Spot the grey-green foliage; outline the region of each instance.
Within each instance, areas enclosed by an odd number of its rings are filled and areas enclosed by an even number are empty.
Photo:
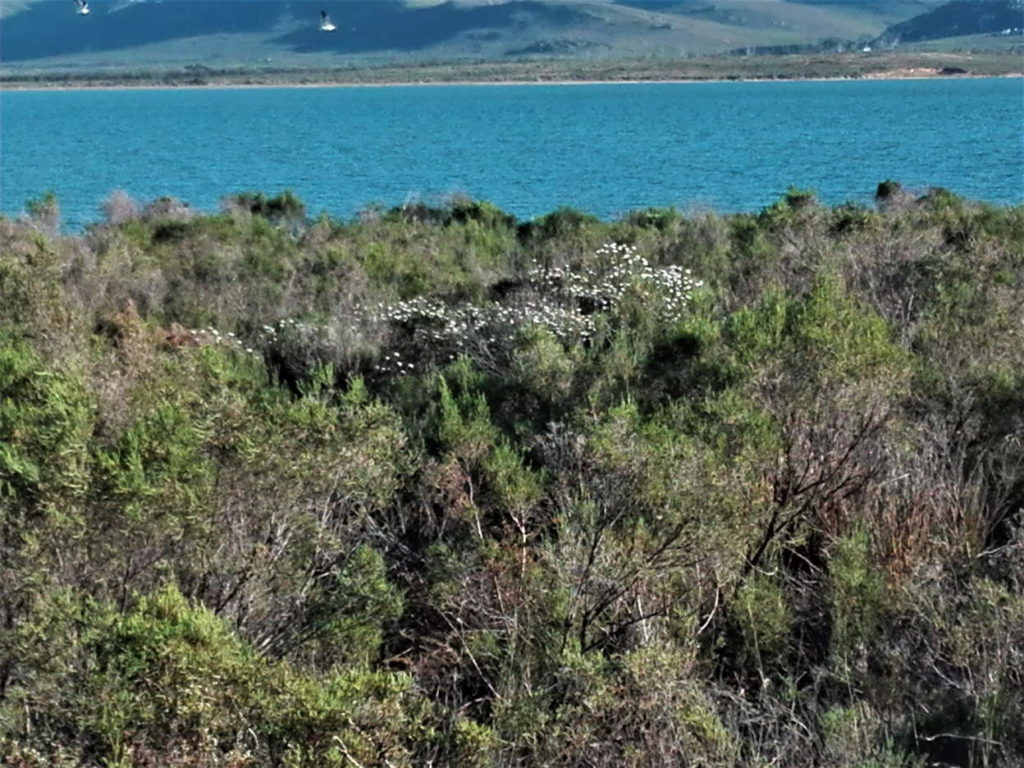
[[[607,223],[568,209],[526,224],[474,200],[367,213],[361,221],[304,220],[297,200],[248,196],[215,217],[199,215],[172,200],[131,207],[81,236],[53,237],[29,222],[0,221],[0,755],[7,765],[23,766],[668,765],[916,766],[932,760],[1011,765],[1020,745],[1022,444],[1021,209],[981,206],[938,191],[875,209],[824,206],[795,189],[761,213],[727,216],[649,210]]]

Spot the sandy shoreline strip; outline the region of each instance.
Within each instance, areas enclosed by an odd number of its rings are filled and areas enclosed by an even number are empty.
[[[1024,72],[1018,72],[992,75],[971,73],[947,74],[935,69],[913,68],[843,76],[801,77],[648,78],[596,79],[567,79],[441,80],[422,80],[367,82],[316,81],[312,82],[234,82],[229,79],[199,83],[178,82],[162,83],[109,83],[100,79],[73,84],[63,83],[43,84],[17,80],[7,83],[0,83],[0,91],[72,91],[89,90],[106,91],[141,90],[189,90],[332,88],[463,86],[529,86],[671,84],[732,83],[831,82],[851,82],[871,80],[971,79],[992,78],[1024,78]]]

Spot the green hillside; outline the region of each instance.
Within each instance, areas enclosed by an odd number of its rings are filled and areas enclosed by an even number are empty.
[[[132,68],[190,64],[225,67],[258,63],[279,66],[320,66],[453,60],[495,60],[554,55],[588,59],[651,56],[677,57],[773,46],[812,46],[824,39],[868,40],[892,25],[933,6],[922,3],[800,3],[781,0],[660,1],[636,0],[513,0],[509,2],[407,2],[400,0],[309,1],[259,0],[167,0],[163,1],[93,0],[89,16],[78,15],[70,2],[22,0],[4,4],[0,61],[6,69],[45,68]],[[338,30],[327,34],[318,29],[320,8],[328,10]]]
[[[1024,5],[1021,0],[953,0],[927,12],[891,26],[880,36],[879,41],[891,45],[912,43],[939,39],[983,35],[1020,40],[1024,29]]]

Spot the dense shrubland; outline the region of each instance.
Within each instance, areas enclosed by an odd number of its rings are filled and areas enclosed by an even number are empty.
[[[796,189],[759,214],[724,216],[649,209],[606,223],[567,208],[523,224],[482,201],[368,211],[352,222],[310,218],[294,196],[236,195],[219,215],[199,215],[171,199],[140,206],[120,194],[106,202],[107,221],[77,236],[59,236],[57,200],[36,201],[23,221],[0,220],[0,752],[4,766],[260,766],[483,765],[911,767],[932,764],[987,766],[1022,764],[1024,697],[1024,209],[971,204],[939,189],[919,198],[886,183],[875,207],[825,207]]]

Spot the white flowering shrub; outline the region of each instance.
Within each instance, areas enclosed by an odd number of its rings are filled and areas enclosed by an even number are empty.
[[[556,291],[588,317],[601,312],[611,312],[631,293],[646,303],[662,322],[669,324],[678,322],[695,289],[703,284],[692,278],[690,270],[676,266],[654,267],[630,245],[610,243],[601,247],[584,267],[576,270],[566,267],[536,269],[527,274],[528,279],[542,295]]]
[[[239,349],[254,350],[278,360],[295,358],[336,364],[354,361],[353,345],[381,350],[372,371],[386,375],[404,375],[466,355],[485,362],[511,350],[522,330],[544,328],[562,344],[585,344],[593,339],[602,321],[613,327],[617,310],[628,298],[639,302],[657,321],[669,325],[679,321],[693,293],[702,283],[691,276],[690,270],[675,266],[653,267],[633,246],[611,243],[602,246],[580,267],[543,267],[532,269],[502,294],[485,303],[451,303],[427,297],[354,309],[336,317],[328,326],[285,319],[259,330],[251,341],[234,343]],[[200,332],[206,342],[234,342],[234,338],[207,328]],[[352,366],[342,364],[338,371]]]
[[[363,313],[343,313],[325,323],[302,322],[291,318],[284,318],[272,325],[263,325],[253,333],[241,334],[220,331],[212,327],[185,330],[171,342],[177,346],[215,346],[237,353],[263,359],[276,376],[286,383],[296,387],[314,372],[327,366],[342,376],[369,372],[379,353],[387,328],[369,326]]]
[[[396,329],[394,340],[398,345],[381,364],[381,369],[390,372],[408,372],[415,364],[410,358],[450,359],[458,355],[489,356],[511,347],[522,329],[542,327],[564,344],[585,343],[594,338],[600,318],[612,316],[627,297],[637,298],[661,323],[672,324],[679,320],[695,289],[702,285],[688,270],[678,266],[654,267],[631,246],[611,243],[603,246],[581,267],[542,267],[531,270],[501,298],[484,305],[466,303],[454,305],[423,297],[388,305],[377,305],[375,319]]]

